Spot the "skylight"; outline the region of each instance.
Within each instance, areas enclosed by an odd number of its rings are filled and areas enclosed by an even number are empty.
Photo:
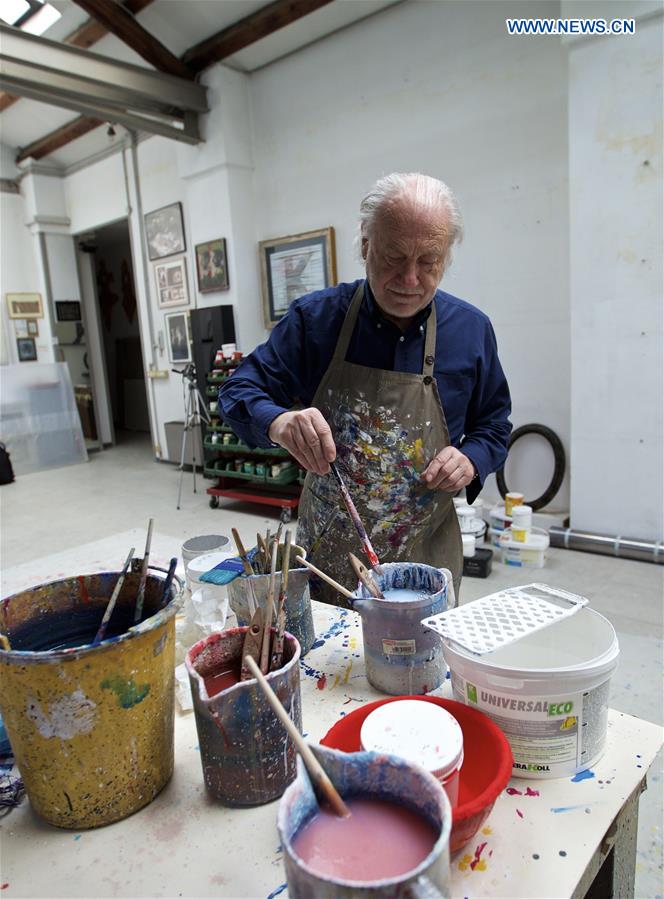
[[[0,19],[10,25],[35,35],[41,35],[56,21],[61,17],[61,13],[50,4],[39,0],[0,0]]]

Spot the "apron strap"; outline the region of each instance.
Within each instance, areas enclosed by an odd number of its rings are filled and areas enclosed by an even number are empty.
[[[356,289],[344,319],[332,359],[333,363],[344,362],[355,326],[363,298],[366,281],[362,281]],[[434,296],[429,317],[426,324],[426,333],[422,369],[422,376],[433,376],[435,355],[437,324],[435,300]]]
[[[364,286],[366,282],[362,281],[357,287],[345,316],[333,356],[331,364],[336,363],[342,363],[345,361],[348,349],[364,295]]]

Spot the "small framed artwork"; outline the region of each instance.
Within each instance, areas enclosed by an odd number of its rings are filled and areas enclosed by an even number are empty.
[[[39,336],[39,326],[37,320],[27,320],[27,335],[33,337]]]
[[[154,266],[159,308],[164,308],[189,304],[189,298],[185,256],[180,259]]]
[[[260,242],[260,252],[264,311],[266,327],[271,328],[285,315],[291,302],[301,296],[336,284],[336,268],[334,228],[328,228]]]
[[[40,293],[6,293],[9,319],[34,319],[43,317],[43,312],[42,299]]]
[[[17,338],[17,343],[18,357],[20,362],[33,361],[37,361],[37,353],[35,339],[29,336],[28,338]]]
[[[178,202],[145,214],[145,221],[149,258],[152,261],[186,251],[182,208],[182,204]]]
[[[225,290],[229,288],[226,249],[226,239],[219,239],[196,245],[195,249],[197,269],[198,289],[201,293]]]
[[[81,321],[81,303],[78,301],[55,301],[56,315],[56,320],[59,322],[66,322]]]
[[[169,354],[169,358],[172,363],[176,363],[191,362],[191,337],[189,315],[187,311],[171,313],[165,315],[165,319]]]
[[[14,319],[13,322],[14,330],[16,338],[21,338],[31,336],[28,331],[28,319]]]

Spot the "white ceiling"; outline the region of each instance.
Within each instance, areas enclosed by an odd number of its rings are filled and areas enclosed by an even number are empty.
[[[156,38],[177,56],[181,56],[187,49],[269,4],[263,0],[156,0],[136,15],[136,19]],[[325,6],[224,60],[224,64],[245,72],[252,72],[401,0],[334,0]],[[26,99],[21,99],[0,114],[0,141],[17,154],[19,150],[77,117],[72,111]],[[107,150],[112,142],[104,128],[98,128],[41,160],[65,170]],[[43,36],[48,39],[61,41],[87,20],[87,14],[71,0],[49,0],[63,15]],[[107,35],[90,48],[90,52],[149,68],[148,64],[115,36]],[[3,177],[10,177],[12,173],[3,173]]]

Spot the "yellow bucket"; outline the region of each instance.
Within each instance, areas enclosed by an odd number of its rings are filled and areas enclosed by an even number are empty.
[[[91,644],[120,572],[86,575],[45,584],[7,598],[0,603],[0,630],[9,639],[11,650],[0,650],[0,710],[32,807],[46,821],[60,827],[76,829],[101,826],[126,817],[151,802],[172,776],[173,763],[175,615],[181,603],[181,584],[175,578],[163,609],[164,578],[148,574],[142,622],[131,627],[140,572],[135,560],[133,571],[127,576],[107,631],[107,639],[96,647]]]

